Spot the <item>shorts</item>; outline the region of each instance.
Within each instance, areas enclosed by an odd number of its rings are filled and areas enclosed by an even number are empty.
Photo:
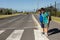
[[[41,23],[41,27],[44,28],[48,28],[48,26],[50,25],[46,24]]]
[[[44,24],[42,23],[41,22],[41,27],[44,28]]]
[[[50,26],[48,24],[44,24],[44,28],[48,28]]]

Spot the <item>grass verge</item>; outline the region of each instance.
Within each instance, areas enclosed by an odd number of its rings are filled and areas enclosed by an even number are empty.
[[[0,15],[0,19],[6,18],[14,16],[21,15],[19,14],[15,13],[17,14],[7,15]]]
[[[56,22],[60,23],[60,18],[58,17],[56,17],[52,16],[52,20]]]

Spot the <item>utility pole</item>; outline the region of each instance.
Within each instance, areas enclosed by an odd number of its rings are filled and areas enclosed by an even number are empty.
[[[57,12],[56,5],[56,0],[55,2],[55,17]]]
[[[50,2],[50,7],[51,7],[52,6]],[[51,12],[51,8],[50,9]]]

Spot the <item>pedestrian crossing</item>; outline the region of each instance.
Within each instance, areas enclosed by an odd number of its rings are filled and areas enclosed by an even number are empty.
[[[11,35],[5,40],[20,40],[20,39],[22,35],[24,30],[14,30],[13,34],[12,32]]]
[[[42,35],[40,30],[35,30],[35,29],[32,29],[32,30],[31,29],[29,30],[29,29],[27,30],[26,29],[22,29],[22,30],[14,30],[8,35],[8,32],[7,32],[7,35],[5,35],[6,33],[5,34],[3,34],[5,32],[9,30],[0,30],[0,40],[24,40],[25,39],[28,40],[28,38],[31,38],[31,39],[29,39],[29,40],[49,40],[48,38]],[[8,37],[4,39],[4,36],[1,36],[2,33],[3,35],[8,36]],[[23,36],[25,36],[25,38],[24,39],[22,39]],[[29,36],[30,35],[30,37]],[[33,32],[32,32],[33,31]],[[31,38],[32,37],[32,38]],[[26,39],[27,38],[27,39]]]

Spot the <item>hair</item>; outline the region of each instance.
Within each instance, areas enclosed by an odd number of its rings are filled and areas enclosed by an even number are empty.
[[[45,8],[41,8],[41,11],[45,11]]]
[[[39,11],[41,12],[41,9],[36,10]]]

